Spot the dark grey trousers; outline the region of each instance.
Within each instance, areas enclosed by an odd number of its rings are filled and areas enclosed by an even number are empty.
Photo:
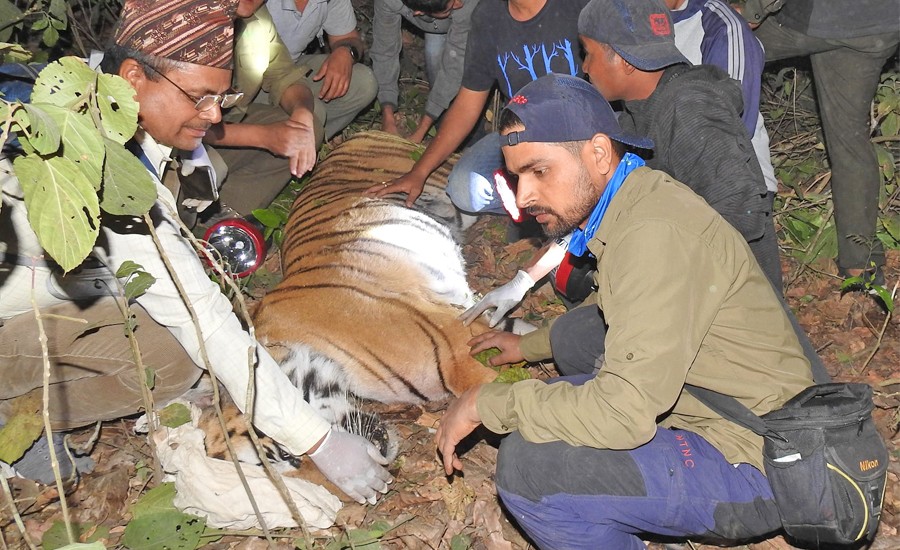
[[[875,235],[881,179],[875,152],[870,139],[870,105],[875,94],[885,62],[896,52],[900,37],[899,32],[841,40],[813,38],[781,26],[774,17],[768,17],[755,32],[765,48],[766,60],[771,61],[800,56],[810,57],[827,153],[832,171],[831,186],[838,240],[838,266],[844,269],[867,268],[873,261],[878,267],[884,264],[884,250]]]

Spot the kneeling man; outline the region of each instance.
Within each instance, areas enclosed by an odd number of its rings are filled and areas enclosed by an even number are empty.
[[[609,326],[605,336],[605,355],[594,366],[596,375],[553,381],[528,380],[511,384],[487,384],[469,390],[450,406],[435,437],[448,474],[462,467],[455,446],[481,423],[496,433],[511,433],[501,444],[496,476],[499,496],[520,525],[541,548],[642,549],[645,534],[730,541],[766,536],[781,527],[769,483],[763,473],[761,438],[710,410],[685,390],[686,383],[732,396],[759,415],[775,409],[813,382],[808,362],[778,298],[741,235],[695,193],[663,172],[648,169],[627,147],[652,148],[650,141],[623,132],[605,98],[588,83],[575,77],[548,75],[525,86],[511,100],[500,116],[501,145],[508,171],[518,177],[516,204],[536,217],[551,238],[575,231],[570,249],[589,251],[597,260],[596,293],[568,315],[577,314],[581,307],[602,309]],[[517,335],[495,331],[472,339],[473,354],[493,346],[502,350],[494,364],[521,361],[524,353]]]

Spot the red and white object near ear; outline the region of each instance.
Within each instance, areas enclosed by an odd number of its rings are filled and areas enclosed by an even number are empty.
[[[523,214],[516,204],[516,191],[513,180],[502,168],[496,170],[493,175],[494,183],[497,192],[504,208],[515,222],[520,223],[524,218]]]

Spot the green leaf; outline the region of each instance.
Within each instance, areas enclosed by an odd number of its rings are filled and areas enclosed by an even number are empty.
[[[132,505],[130,510],[134,519],[138,519],[147,516],[168,512],[179,512],[173,503],[176,495],[176,490],[173,482],[165,482],[151,489],[142,495],[135,504]]]
[[[32,57],[32,53],[21,45],[2,42],[9,37],[4,38],[4,31],[12,28],[7,26],[7,29],[0,29],[0,62],[11,63],[19,63],[28,62]],[[2,5],[7,0],[0,0],[0,20],[3,20]]]
[[[17,110],[14,114],[16,121],[22,126],[23,118],[27,120],[28,128],[25,138],[38,153],[45,155],[57,152],[61,142],[61,135],[59,127],[54,119],[46,109],[47,105],[39,105],[25,103],[22,110]]]
[[[99,207],[97,195],[91,184],[74,163],[64,158],[56,157],[45,160],[32,157],[20,157],[15,160],[14,167],[24,192],[29,221],[42,246],[66,272],[78,266],[91,251],[99,232]]]
[[[494,381],[498,383],[514,383],[523,380],[527,380],[532,378],[530,373],[528,370],[521,367],[510,367],[501,372]]]
[[[881,224],[888,235],[896,242],[900,242],[900,215],[890,213],[880,217]]]
[[[874,144],[874,148],[876,153],[876,157],[884,180],[889,181],[893,179],[895,172],[895,160],[890,150],[880,144]]]
[[[126,278],[137,272],[143,271],[143,266],[134,262],[130,260],[125,260],[116,271],[115,276],[118,278]]]
[[[409,153],[409,158],[414,161],[418,161],[422,156],[425,150],[424,146],[421,145]]]
[[[133,550],[193,550],[197,547],[206,524],[206,519],[175,511],[173,512],[163,512],[144,516],[132,520],[125,529],[123,540],[124,545]]]
[[[490,363],[490,359],[500,354],[501,350],[495,347],[493,347],[482,351],[475,355],[474,357],[478,362],[487,367],[491,367]]]
[[[865,286],[865,282],[862,276],[857,276],[849,277],[845,279],[841,284],[840,289],[843,292],[848,290],[852,288],[852,287]]]
[[[152,390],[155,386],[156,372],[155,370],[149,367],[144,367],[145,375],[145,382],[148,388]]]
[[[468,550],[472,546],[472,542],[471,538],[467,535],[463,534],[456,534],[451,538],[450,545],[450,550]]]
[[[875,292],[879,296],[883,302],[886,308],[889,312],[893,312],[894,308],[894,304],[891,297],[891,293],[884,287],[880,285],[872,285],[871,290]]]
[[[66,4],[64,0],[51,0],[49,7],[49,13],[54,17],[62,21],[67,21],[67,15]]]
[[[0,460],[9,464],[21,458],[24,454],[41,435],[44,427],[41,416],[29,413],[21,413],[12,417],[0,430]]]
[[[16,25],[5,26],[8,24],[19,20],[22,16],[22,11],[12,2],[8,0],[0,0],[0,21],[4,22],[0,31],[0,42],[4,42],[10,39],[13,30]]]
[[[174,428],[185,424],[191,421],[190,409],[181,403],[172,403],[159,411],[159,420],[161,424],[167,427]]]
[[[31,26],[31,31],[37,31],[46,29],[49,25],[49,18],[45,16],[34,21]]]
[[[282,217],[270,207],[269,209],[257,209],[252,211],[251,214],[261,223],[267,228],[274,230],[283,224]]]
[[[86,100],[99,75],[78,58],[69,56],[50,64],[41,71],[36,80],[31,99],[32,103],[47,103],[69,108],[74,108]]]
[[[92,184],[96,190],[100,190],[104,153],[103,142],[96,127],[88,116],[58,106],[47,104],[40,105],[55,123],[59,129],[63,147],[62,154],[78,166]]]
[[[149,211],[157,197],[156,185],[149,173],[139,160],[119,143],[109,138],[103,138],[106,154],[106,161],[104,165],[102,199],[99,206],[106,212],[116,215],[126,215],[139,216]]]
[[[897,136],[900,131],[900,117],[895,113],[891,112],[885,116],[881,123],[881,132],[883,136]]]
[[[156,281],[155,277],[146,272],[142,271],[135,274],[125,283],[124,287],[126,299],[130,301],[143,295]]]
[[[93,73],[97,79],[97,101],[99,106],[101,122],[107,137],[122,145],[132,138],[137,129],[137,121],[139,106],[134,97],[135,91],[129,83],[117,75]]]
[[[44,31],[42,37],[42,42],[46,45],[50,47],[55,46],[59,39],[59,32],[56,28],[52,26],[48,26]]]
[[[43,535],[41,540],[41,544],[44,550],[60,550],[68,548],[89,549],[102,549],[106,547],[99,540],[109,538],[109,528],[101,525],[100,526],[89,523],[71,523],[74,538],[79,541],[70,545],[65,525],[62,521],[56,521],[51,526]]]
[[[76,543],[64,546],[57,549],[58,550],[104,550],[106,548],[102,542],[98,541],[97,542],[87,543]],[[43,547],[46,549],[46,545]]]

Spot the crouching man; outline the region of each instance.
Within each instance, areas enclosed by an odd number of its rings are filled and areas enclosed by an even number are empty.
[[[499,496],[520,525],[541,548],[640,549],[646,534],[731,541],[766,536],[781,528],[770,485],[762,471],[762,439],[706,408],[684,388],[687,383],[732,396],[759,415],[771,411],[813,383],[810,368],[778,298],[740,234],[691,190],[662,172],[649,169],[625,147],[652,148],[650,141],[623,132],[606,100],[589,83],[573,77],[549,75],[521,88],[499,118],[502,149],[508,170],[518,178],[517,205],[533,214],[551,238],[575,231],[572,246],[585,247],[597,260],[597,293],[581,307],[602,309],[608,322],[604,358],[583,370],[597,369],[595,375],[560,379],[553,384],[533,379],[512,384],[487,384],[469,390],[450,406],[435,437],[447,474],[462,468],[455,446],[481,423],[496,433],[511,433],[501,444],[496,476]],[[495,346],[501,350],[494,364],[523,360],[518,335],[494,331],[472,339],[473,353]]]
[[[143,162],[156,184],[157,198],[149,214],[164,253],[172,264],[172,277],[142,218],[104,215],[96,249],[82,267],[100,280],[64,277],[58,265],[42,260],[43,250],[29,224],[21,187],[8,160],[0,159],[0,322],[0,424],[7,422],[18,401],[42,392],[42,354],[32,309],[32,299],[46,316],[45,329],[52,370],[49,413],[54,430],[65,430],[135,414],[142,408],[141,385],[130,346],[121,325],[122,317],[106,277],[128,260],[138,263],[157,280],[135,302],[136,337],[143,352],[143,365],[155,373],[153,395],[158,404],[179,396],[199,378],[202,345],[220,382],[241,405],[248,388],[248,352],[254,343],[233,312],[230,302],[207,276],[202,263],[173,218],[175,198],[163,184],[173,148],[194,152],[212,125],[220,122],[222,105],[232,100],[233,17],[239,0],[126,0],[114,40],[103,59],[103,71],[121,76],[133,88],[139,107],[137,132],[127,146]],[[304,400],[266,350],[256,349],[256,396],[254,424],[294,454],[308,454],[327,478],[357,501],[374,503],[379,492],[384,493],[391,478],[377,449],[363,437],[336,430]],[[12,466],[23,476],[46,482],[52,481],[45,437]],[[174,279],[178,278],[196,316],[200,337]],[[62,473],[66,478],[81,464],[65,462]],[[86,319],[86,326],[65,318]],[[61,437],[51,443],[61,447]]]

